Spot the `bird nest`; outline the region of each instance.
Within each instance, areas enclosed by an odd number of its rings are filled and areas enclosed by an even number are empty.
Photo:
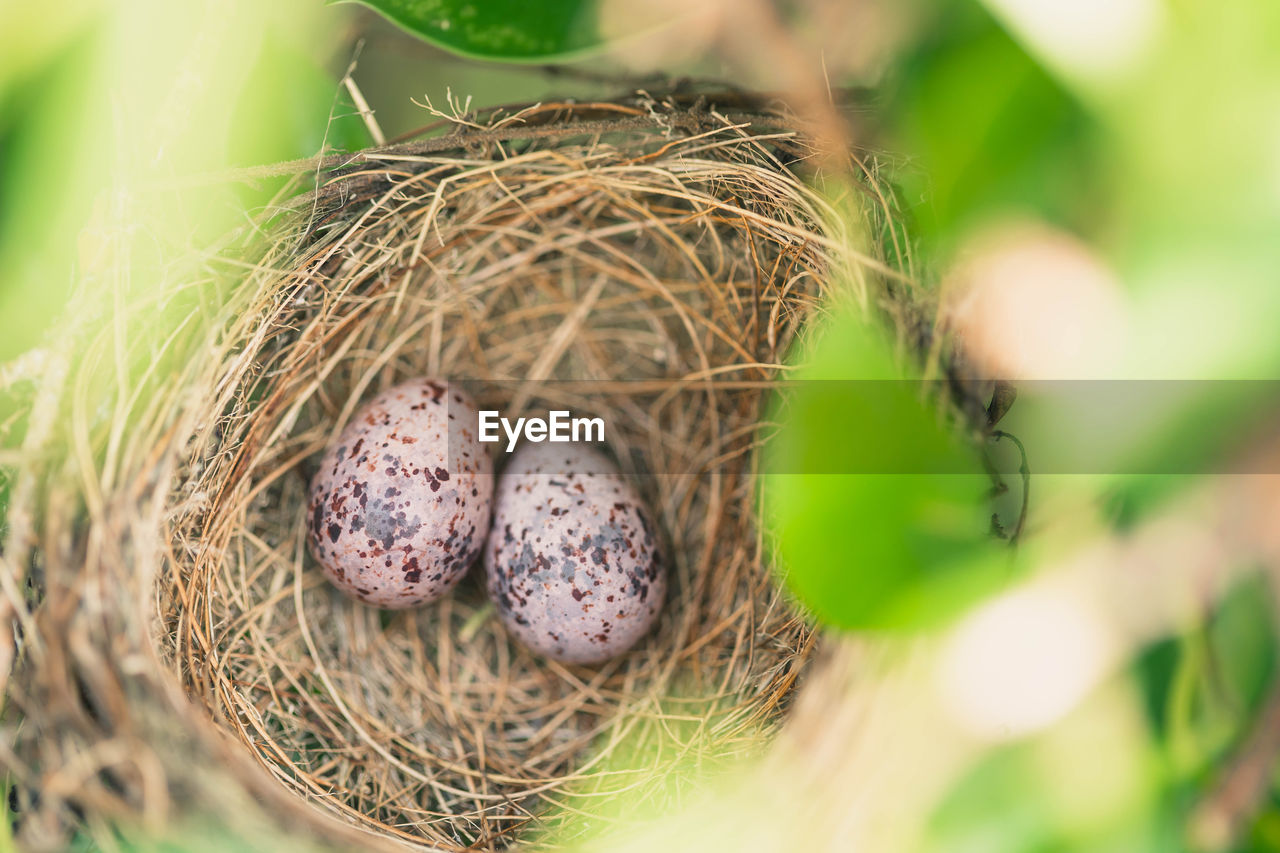
[[[16,575],[3,592],[22,639],[10,681],[11,803],[20,834],[36,846],[123,816],[162,826],[176,815],[203,813],[280,828],[338,846],[390,838],[448,849],[499,849],[527,839],[556,844],[611,818],[615,797],[666,807],[682,787],[670,779],[758,752],[781,723],[814,645],[814,630],[775,582],[757,512],[761,494],[755,450],[767,437],[770,386],[836,286],[863,296],[884,266],[852,249],[829,197],[801,176],[811,152],[791,118],[738,95],[721,101],[640,96],[609,103],[545,105],[454,120],[434,136],[318,163],[313,190],[297,194],[206,263],[209,275],[123,308],[120,322],[142,330],[158,304],[180,324],[121,343],[119,329],[84,328],[83,342],[33,406],[28,440],[42,426],[72,449],[15,491],[7,555]],[[392,614],[350,601],[327,582],[306,549],[307,482],[315,461],[362,401],[401,380],[426,375],[449,377],[484,403],[517,415],[561,405],[606,416],[610,451],[653,511],[671,584],[658,626],[629,653],[598,667],[565,666],[533,655],[506,636],[474,572],[440,602]],[[869,168],[858,184],[869,224],[885,228],[888,204]],[[115,345],[137,369],[120,376],[102,361]]]

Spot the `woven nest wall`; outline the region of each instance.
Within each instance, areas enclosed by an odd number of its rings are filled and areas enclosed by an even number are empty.
[[[33,490],[13,523],[35,546],[9,549],[27,568],[27,588],[5,590],[29,637],[10,692],[26,721],[12,744],[19,826],[32,839],[52,838],[67,825],[121,813],[154,820],[200,800],[209,784],[183,764],[226,775],[223,783],[324,837],[332,816],[381,837],[454,848],[500,849],[593,813],[590,804],[671,773],[692,752],[727,760],[755,753],[781,723],[814,644],[814,633],[773,581],[760,526],[756,447],[767,437],[768,390],[838,279],[856,286],[886,269],[825,230],[834,214],[798,174],[811,153],[787,116],[738,101],[731,113],[695,103],[644,97],[606,104],[542,106],[455,123],[446,134],[324,163],[318,189],[299,196],[215,264],[222,280],[200,291],[203,337],[145,381],[151,403],[133,410],[108,463],[83,523],[51,518],[50,496]],[[458,380],[483,403],[517,415],[561,405],[606,415],[610,451],[653,510],[672,583],[657,629],[628,654],[599,667],[567,667],[533,655],[506,637],[474,570],[450,596],[425,608],[391,614],[354,603],[329,586],[305,548],[306,487],[313,463],[362,401],[396,382],[424,374]],[[615,753],[664,738],[680,746],[629,767]],[[61,788],[48,782],[88,749],[102,759]],[[868,172],[866,189],[873,220],[883,200]]]

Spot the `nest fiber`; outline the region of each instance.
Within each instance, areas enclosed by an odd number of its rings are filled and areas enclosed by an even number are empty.
[[[17,477],[7,542],[5,603],[20,629],[6,715],[13,812],[23,840],[45,846],[124,818],[163,829],[193,814],[337,846],[395,840],[451,849],[499,849],[525,840],[552,844],[616,818],[615,800],[665,809],[683,788],[671,779],[758,752],[781,724],[814,642],[811,629],[774,582],[760,525],[756,448],[766,438],[769,391],[836,281],[859,297],[880,266],[850,250],[823,195],[799,176],[810,153],[789,118],[738,97],[714,100],[640,97],[602,104],[546,105],[450,121],[440,135],[316,163],[298,179],[317,181],[205,262],[207,275],[121,308],[114,321],[87,329],[72,358],[52,360],[32,408],[27,438],[34,477]],[[423,609],[387,614],[344,598],[327,583],[305,548],[306,487],[313,464],[362,401],[397,382],[424,374],[459,380],[481,402],[519,416],[558,404],[606,416],[610,451],[653,511],[672,582],[659,626],[630,653],[597,668],[566,667],[534,656],[506,637],[474,571],[450,596]],[[175,316],[161,331],[145,332],[151,316]],[[868,209],[884,202],[866,177]]]

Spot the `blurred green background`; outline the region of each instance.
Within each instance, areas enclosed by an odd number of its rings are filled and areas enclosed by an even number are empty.
[[[1195,0],[989,0],[937,4],[809,0],[640,4],[592,0],[473,3],[379,0],[363,7],[302,0],[167,3],[157,0],[0,1],[0,444],[0,520],[8,474],[23,437],[23,402],[36,392],[31,367],[101,299],[141,297],[171,259],[203,247],[271,202],[283,181],[256,167],[394,139],[434,120],[420,105],[470,99],[475,106],[615,94],[656,76],[723,79],[779,94],[819,119],[827,87],[872,87],[872,107],[855,142],[875,148],[911,242],[898,248],[938,304],[943,330],[964,340],[977,367],[1008,378],[1086,380],[1277,379],[1280,364],[1280,3]],[[971,476],[773,474],[763,504],[791,591],[836,638],[858,632],[892,644],[923,636],[935,652],[954,727],[930,735],[955,762],[916,768],[943,792],[906,810],[911,848],[936,851],[1280,849],[1280,701],[1275,674],[1276,484],[1250,461],[1272,449],[1266,411],[1233,408],[1205,385],[1185,385],[1150,416],[1113,423],[1095,412],[1115,453],[1145,460],[1149,473],[1035,476],[1035,458],[1079,438],[1052,400],[1021,399],[1009,417],[1036,440],[1029,452],[1035,495],[1017,548],[989,535],[988,483],[971,438],[939,415],[934,400],[908,395],[874,419],[842,417],[847,401],[802,400],[788,412],[772,458],[842,443],[892,448],[903,435],[971,468]],[[812,379],[930,378],[930,363],[905,358],[857,312],[836,310],[822,337],[802,356]],[[1173,476],[1168,461],[1204,454],[1238,462],[1239,477],[1202,469]],[[993,701],[1008,725],[986,729]],[[906,701],[933,701],[923,680]],[[680,819],[638,811],[640,840],[650,818]],[[361,117],[356,92],[367,100],[374,121]]]

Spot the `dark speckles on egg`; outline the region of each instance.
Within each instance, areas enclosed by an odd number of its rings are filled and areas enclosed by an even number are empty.
[[[638,496],[608,459],[586,446],[527,444],[515,453],[495,492],[494,531],[484,549],[487,582],[491,597],[499,603],[497,613],[509,633],[534,651],[566,663],[593,664],[615,657],[637,643],[656,621],[665,596],[666,574],[658,560]],[[571,480],[574,501],[564,502]],[[593,604],[609,602],[608,611]]]
[[[477,417],[473,404],[440,380],[415,380],[390,389],[360,408],[318,467],[311,485],[308,530],[312,551],[332,582],[352,597],[386,608],[407,608],[439,598],[460,579],[479,552],[480,542],[471,534],[460,540],[455,530],[486,530],[494,485],[489,455],[455,424],[473,423]],[[395,452],[368,453],[367,448],[389,447]],[[427,477],[410,475],[418,470]]]

